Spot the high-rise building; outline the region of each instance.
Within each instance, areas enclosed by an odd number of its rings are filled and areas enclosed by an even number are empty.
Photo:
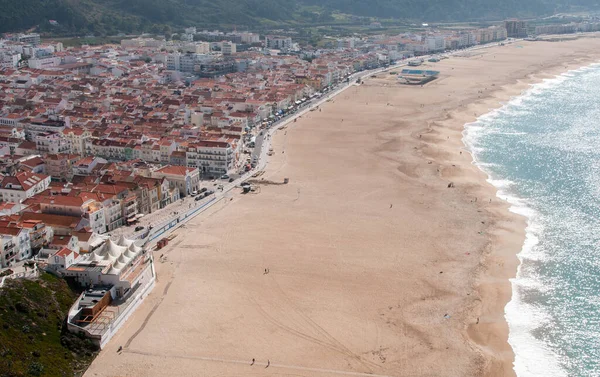
[[[19,34],[18,36],[18,40],[19,42],[32,44],[36,46],[41,43],[40,42],[40,35],[36,33],[33,33],[29,34]]]
[[[482,44],[491,42],[495,41],[499,41],[503,40],[507,38],[507,31],[504,27],[498,26],[493,26],[488,28],[478,30],[477,35],[477,41]]]
[[[265,46],[266,48],[283,50],[287,50],[292,48],[292,39],[289,37],[274,36],[270,35],[271,36],[266,36],[265,42]]]
[[[259,43],[260,41],[259,35],[257,34],[247,32],[239,34],[241,35],[241,42],[244,43],[252,44],[253,43]]]
[[[510,38],[526,38],[528,35],[527,26],[527,22],[525,21],[514,19],[504,21],[504,25],[507,31],[507,36]]]
[[[223,55],[231,55],[236,53],[236,44],[231,42],[222,42],[221,45],[221,51]]]
[[[435,36],[428,36],[425,41],[429,51],[440,51],[445,49],[446,47],[445,43],[445,39],[443,35],[439,35]]]

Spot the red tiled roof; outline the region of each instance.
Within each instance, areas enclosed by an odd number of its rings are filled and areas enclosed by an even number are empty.
[[[73,253],[73,251],[65,247],[64,247],[56,253],[55,256],[60,256],[65,257]]]
[[[160,173],[172,175],[179,175],[184,176],[189,172],[191,172],[198,169],[184,166],[176,165],[167,165],[160,169],[155,172]]]

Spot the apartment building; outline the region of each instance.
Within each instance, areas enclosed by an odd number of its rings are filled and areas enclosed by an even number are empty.
[[[233,168],[234,160],[235,157],[231,146],[228,142],[212,141],[201,141],[189,145],[186,149],[186,162],[188,167],[198,168],[201,174],[218,175],[227,174],[228,171]]]
[[[79,155],[75,154],[68,154],[64,153],[62,154],[48,154],[44,159],[46,166],[46,174],[50,175],[52,179],[60,181],[70,181],[73,176],[73,167],[80,159]]]
[[[17,224],[28,233],[28,237],[30,242],[30,246],[32,253],[33,253],[49,244],[55,234],[52,227],[46,225],[43,221],[39,220],[23,220]]]
[[[86,144],[92,135],[91,131],[81,128],[70,128],[62,132],[64,136],[67,139],[71,148],[70,153],[77,154],[81,156],[86,156]]]
[[[40,44],[40,34],[36,33],[32,33],[28,34],[18,34],[16,40],[22,43],[31,44],[35,46]]]
[[[29,233],[22,228],[17,226],[0,226],[0,266],[4,268],[14,265],[14,263],[30,257],[31,255],[31,249],[28,234]]]
[[[504,27],[507,31],[507,37],[512,38],[526,38],[528,35],[528,26],[526,21],[514,19],[504,21]]]
[[[287,50],[291,49],[292,47],[292,40],[290,37],[276,36],[272,35],[268,35],[265,39],[265,47],[270,49]]]
[[[105,139],[91,139],[86,144],[86,154],[104,158],[108,160],[112,160],[125,161],[133,158],[133,149],[134,145],[130,143],[127,143],[115,140]]]
[[[41,198],[40,203],[41,212],[45,214],[49,214],[76,217],[80,217],[87,220],[90,228],[95,232],[99,234],[107,232],[105,211],[102,204],[94,199],[86,199],[81,197],[67,196],[49,196]]]
[[[71,147],[70,143],[68,139],[63,137],[61,133],[46,133],[42,132],[37,134],[33,138],[33,142],[35,142],[37,150],[42,153],[58,154],[69,153],[71,152]]]
[[[93,156],[88,156],[79,160],[72,164],[73,171],[73,175],[91,175],[94,171],[98,167],[107,163],[107,160],[99,157]]]
[[[50,176],[28,172],[20,172],[13,176],[6,176],[0,177],[0,201],[19,203],[28,198],[30,198],[48,188],[51,180]]]
[[[429,36],[425,39],[425,43],[427,46],[428,51],[436,52],[437,51],[443,51],[446,47],[445,41],[445,37],[442,35],[437,35],[435,36]]]
[[[477,37],[478,43],[489,43],[489,42],[505,40],[507,37],[507,32],[506,28],[499,26],[493,26],[488,28],[478,30]]]
[[[257,34],[246,32],[242,33],[240,33],[241,41],[243,43],[251,44],[258,43],[260,42],[260,38],[258,34]]]
[[[182,166],[167,165],[153,172],[151,177],[160,179],[165,178],[172,187],[177,187],[179,191],[180,196],[183,197],[190,195],[194,191],[199,190],[200,172],[198,168]]]
[[[535,35],[550,34],[560,34],[575,33],[578,29],[578,24],[573,23],[569,24],[549,25],[536,26],[535,31]]]
[[[25,135],[28,140],[33,141],[35,137],[39,134],[44,133],[62,133],[67,126],[68,118],[64,120],[60,119],[34,119],[30,122],[25,124]]]
[[[223,55],[232,55],[236,53],[236,44],[231,42],[222,42],[221,45],[221,51]]]
[[[46,57],[32,58],[28,59],[27,63],[28,63],[29,68],[36,69],[44,69],[56,67],[60,65],[61,61],[61,57],[49,56],[44,56]]]

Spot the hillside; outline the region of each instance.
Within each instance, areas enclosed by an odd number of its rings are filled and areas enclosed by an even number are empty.
[[[501,2],[489,0],[333,0],[100,0],[0,0],[0,32],[25,30],[37,25],[41,25],[41,30],[58,34],[92,33],[98,35],[109,35],[144,31],[163,32],[166,24],[172,27],[190,26],[207,27],[227,26],[276,27],[333,22],[332,14],[341,14],[432,22],[440,21],[498,20],[508,17],[531,17],[564,11],[593,8],[599,6],[595,0],[527,0],[508,0]],[[53,27],[47,22],[51,19],[58,21],[61,26]]]
[[[38,281],[21,280],[10,280],[0,291],[0,376],[12,377],[23,376],[68,376],[79,375],[87,368],[95,353],[95,346],[88,340],[67,332],[65,319],[68,310],[77,297],[63,280],[48,274],[42,274]]]

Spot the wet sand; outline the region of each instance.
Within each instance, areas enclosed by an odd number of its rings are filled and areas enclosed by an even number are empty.
[[[159,253],[168,256],[165,263],[157,262],[158,280],[156,288],[94,362],[85,376],[502,376],[514,376],[504,307],[512,295],[509,279],[515,275],[525,227],[524,219],[509,212],[507,204],[499,198],[462,144],[463,126],[542,79],[597,60],[600,40],[587,38],[566,42],[524,42],[485,50],[425,65],[442,72],[440,78],[422,87],[399,85],[392,74],[380,74],[358,87],[353,87],[275,135],[273,155],[263,178],[277,182],[289,177],[289,185],[261,185],[258,193],[243,195],[237,191],[176,233],[177,237]]]

